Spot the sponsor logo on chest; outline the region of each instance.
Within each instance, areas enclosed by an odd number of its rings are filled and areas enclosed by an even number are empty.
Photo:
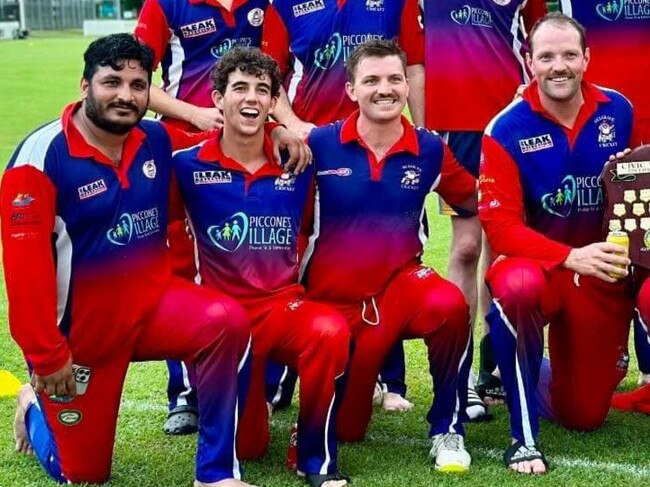
[[[292,220],[289,216],[275,215],[268,215],[254,216],[241,212],[237,212],[220,223],[207,228],[207,234],[214,246],[221,250],[229,253],[236,252],[244,243],[248,244],[247,249],[251,251],[266,250],[289,250],[294,240]]]
[[[129,244],[132,240],[145,238],[157,233],[162,229],[159,212],[157,207],[153,207],[148,209],[131,213],[126,212],[121,215],[115,225],[108,230],[106,234],[108,241],[114,245],[123,246]]]
[[[492,15],[489,11],[482,8],[469,6],[470,5],[465,5],[455,10],[450,10],[450,16],[453,21],[454,22],[459,25],[469,25],[479,27],[492,28],[494,24],[493,22]]]
[[[550,134],[541,135],[525,139],[521,139],[518,141],[522,153],[527,153],[534,152],[550,148],[554,146],[552,138]]]
[[[193,181],[195,185],[216,184],[223,184],[232,183],[232,174],[230,171],[218,170],[212,170],[210,171],[197,171],[193,172]]]
[[[192,38],[201,36],[216,32],[216,24],[214,18],[209,18],[193,23],[184,25],[180,27],[181,34],[185,38]]]
[[[311,0],[306,2],[298,4],[293,6],[293,13],[294,17],[298,17],[312,13],[324,9],[325,5],[324,0]]]
[[[645,20],[650,18],[650,0],[607,0],[596,4],[596,12],[599,17],[609,22],[615,22],[619,20]]]
[[[333,176],[346,177],[352,175],[352,169],[344,167],[344,168],[331,169],[319,171],[316,172],[317,176]]]
[[[279,191],[295,191],[295,186],[296,178],[293,174],[285,172],[275,179],[274,184],[275,189]]]
[[[80,200],[84,200],[100,194],[106,192],[108,188],[104,180],[103,179],[99,179],[78,188],[78,194]]]

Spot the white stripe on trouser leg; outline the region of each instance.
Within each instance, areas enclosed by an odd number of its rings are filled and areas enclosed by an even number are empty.
[[[284,370],[284,371],[280,378],[276,392],[274,396],[271,401],[271,403],[274,407],[279,402],[282,396],[283,390],[283,385],[282,385],[286,379],[289,372],[289,367],[285,365]]]
[[[240,463],[237,456],[236,449],[236,442],[238,426],[239,412],[239,401],[236,395],[234,418],[233,452],[233,478],[241,481],[241,472]],[[251,346],[251,338],[249,335],[249,339],[244,353],[238,365],[237,373],[239,373],[242,369],[249,355]]]
[[[650,336],[648,332],[648,328],[646,324],[642,318],[638,308],[635,308],[634,310],[638,318],[638,320],[645,333],[647,342],[650,346]]]
[[[516,371],[517,387],[521,412],[521,424],[524,437],[524,442],[526,446],[532,446],[535,442],[532,433],[528,408],[522,374],[516,344],[515,351],[515,359]],[[517,333],[515,329],[509,321],[506,315],[497,300],[493,300],[494,305],[498,310],[501,318],[515,339],[515,344],[517,341]]]
[[[180,362],[182,374],[182,379],[185,390],[178,394],[176,406],[188,406],[187,396],[192,392],[192,388],[190,383],[188,370],[184,361]]]
[[[466,383],[465,385],[458,384],[456,388],[456,394],[455,407],[454,412],[452,416],[452,421],[449,428],[449,433],[459,433],[456,427],[458,423],[458,416],[460,407],[459,394],[459,387],[466,387]],[[466,346],[464,352],[461,357],[458,368],[457,373],[457,382],[462,368],[467,358],[470,343],[471,343],[472,328],[470,324],[469,334],[467,340]]]
[[[328,439],[330,426],[331,417],[333,410],[336,398],[336,392],[334,392],[329,406],[327,415],[326,419],[324,435],[324,445],[325,457],[324,462],[321,467],[319,471],[319,475],[324,475],[328,473],[327,470],[329,464],[331,460],[331,453],[329,449]],[[335,377],[334,381],[335,381],[342,377],[343,373]]]

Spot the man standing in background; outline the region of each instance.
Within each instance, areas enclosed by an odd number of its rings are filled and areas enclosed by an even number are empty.
[[[477,178],[478,174],[482,134],[489,120],[512,99],[519,85],[528,80],[524,59],[526,48],[524,28],[528,28],[546,12],[546,0],[420,0],[423,9],[425,38],[425,63],[426,127],[441,133],[459,162]],[[460,217],[441,200],[441,213],[450,215],[452,220],[452,237],[448,275],[449,279],[461,288],[470,306],[472,324],[481,305],[480,315],[486,314],[489,304],[481,273],[477,289],[477,270],[481,253],[482,230],[477,216]],[[486,325],[481,347],[479,386],[481,396],[504,398],[500,380],[492,374],[495,368]],[[473,379],[470,375],[468,402],[468,413],[474,420],[486,414],[485,406],[474,391]],[[490,253],[486,245],[483,253],[485,264],[489,263]]]

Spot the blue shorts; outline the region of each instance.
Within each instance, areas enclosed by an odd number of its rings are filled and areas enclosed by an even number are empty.
[[[460,164],[462,166],[476,178],[478,178],[481,149],[481,145],[483,132],[477,131],[451,131],[447,132],[441,132],[440,134],[449,147]],[[456,212],[439,197],[439,211],[441,215],[458,216]]]

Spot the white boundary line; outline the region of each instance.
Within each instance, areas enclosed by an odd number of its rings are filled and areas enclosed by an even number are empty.
[[[554,455],[549,457],[552,466],[556,466],[593,471],[610,472],[610,473],[633,476],[639,478],[650,478],[650,467],[646,467],[623,463],[595,461],[568,457],[558,455]],[[368,435],[367,440],[409,446],[417,446],[427,450],[430,446],[430,440],[419,438],[396,437],[387,435]],[[127,400],[122,400],[121,409],[130,412],[150,412],[163,413],[167,411],[164,403],[152,403],[140,400]],[[472,455],[477,455],[497,460],[501,462],[503,451],[491,448],[473,447],[470,443],[467,448]],[[271,424],[277,428],[288,429],[294,422],[282,420],[274,417]]]

